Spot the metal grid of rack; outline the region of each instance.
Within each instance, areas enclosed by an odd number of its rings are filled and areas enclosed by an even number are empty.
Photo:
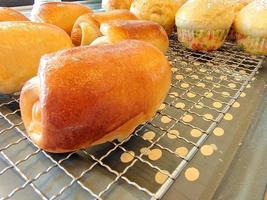
[[[4,193],[0,193],[0,199],[9,199],[21,191],[28,189],[41,199],[62,199],[65,194],[77,187],[87,194],[87,199],[110,199],[115,192],[141,193],[145,199],[160,199],[167,191],[178,177],[180,173],[191,160],[212,131],[220,122],[261,66],[262,57],[252,57],[240,51],[231,43],[226,43],[220,50],[209,53],[194,52],[181,47],[173,36],[170,42],[170,49],[167,56],[171,62],[173,75],[171,87],[168,95],[156,115],[151,121],[139,126],[130,136],[120,141],[114,141],[109,143],[67,154],[56,155],[45,152],[33,144],[26,134],[20,117],[19,100],[18,96],[0,96],[0,161],[4,163],[5,167],[0,169],[0,179],[9,172],[13,172],[20,178],[19,185],[15,184]],[[167,135],[172,136],[174,142],[183,143],[190,151],[184,156],[179,155],[173,148],[173,142],[169,143],[166,138]],[[40,182],[46,174],[52,181],[53,192],[47,192],[41,189]],[[163,153],[163,159],[159,161],[149,159],[147,155],[154,148],[160,149]],[[69,179],[63,183],[58,184],[51,173],[56,168]],[[86,178],[100,174],[102,188],[87,183]],[[155,172],[160,172],[167,177],[163,184],[152,184]],[[42,169],[35,170],[35,158],[39,157],[50,162]],[[193,129],[201,133],[201,137],[192,139],[183,134],[189,129]],[[120,157],[123,152],[127,152],[133,159],[127,163],[119,163]],[[150,139],[144,138],[144,133],[149,131],[155,132],[155,137]],[[22,154],[18,159],[11,158],[15,154]],[[180,134],[178,134],[172,130],[179,130]],[[217,101],[217,106],[212,105]],[[116,190],[123,187],[124,190]],[[27,171],[29,167],[32,172]]]

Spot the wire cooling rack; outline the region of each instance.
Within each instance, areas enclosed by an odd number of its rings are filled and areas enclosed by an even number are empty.
[[[128,199],[161,199],[196,153],[227,113],[230,108],[239,97],[260,67],[263,57],[251,57],[240,51],[231,43],[226,42],[224,46],[217,51],[206,53],[194,52],[181,47],[173,36],[170,42],[170,49],[167,56],[171,62],[173,75],[171,87],[168,95],[156,115],[151,121],[139,126],[129,137],[121,141],[115,141],[67,154],[50,154],[36,147],[27,136],[20,117],[19,100],[18,96],[0,96],[0,199],[20,198],[24,195],[28,199],[115,199],[119,198]],[[185,146],[189,151],[184,154],[177,153],[176,147]],[[189,130],[199,133],[200,137],[191,137],[187,134]],[[160,173],[163,178],[160,183],[155,182],[155,176]]]

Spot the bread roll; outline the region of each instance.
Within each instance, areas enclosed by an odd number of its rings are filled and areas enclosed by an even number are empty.
[[[81,4],[76,3],[62,2],[50,2],[48,3],[38,4],[34,6],[34,7],[31,13],[31,17],[32,21],[39,22],[47,23],[55,25],[61,28],[67,32],[69,34],[70,34],[73,26],[78,17],[84,14],[88,13],[92,13],[91,9]]]
[[[61,29],[52,25],[46,24],[37,23],[27,21],[29,22],[1,22],[0,26],[0,93],[6,94],[15,92],[20,90],[24,82],[36,75],[39,63],[40,57],[45,54],[50,53],[62,49],[67,48],[72,46],[71,40],[69,36]]]
[[[140,41],[134,41],[128,40],[115,45],[95,46],[78,47],[46,56],[41,59],[38,77],[31,80],[26,83],[22,91],[20,99],[20,103],[22,118],[29,136],[41,148],[47,151],[57,153],[69,152],[90,146],[119,138],[127,137],[139,124],[151,119],[164,99],[170,86],[171,73],[169,64],[165,57],[158,49],[147,43]]]
[[[78,46],[82,45],[86,45],[91,44],[91,42],[95,40],[96,38],[101,36],[101,33],[99,29],[99,23],[89,14],[85,14],[87,15],[83,15],[78,18],[73,27],[71,34],[71,38],[74,45]]]
[[[7,21],[27,21],[30,20],[18,11],[17,10],[5,7],[0,7],[0,22]]]
[[[168,34],[171,34],[173,30],[175,23],[175,15],[177,11],[185,1],[186,0],[134,0],[131,6],[130,11],[134,13],[139,19],[148,20],[150,20],[159,23],[165,29]]]
[[[133,20],[137,19],[132,13],[127,10],[113,10],[113,11],[94,13],[86,14],[78,18],[74,25],[71,33],[71,37],[73,42],[76,46],[81,45],[88,45],[98,37],[101,36],[100,30],[99,30],[101,22],[102,23],[104,23],[109,21],[112,20],[122,19],[127,20]]]
[[[263,1],[255,1],[249,4],[240,11],[235,19],[234,26],[234,30],[235,28],[237,42],[239,47],[248,52],[252,54],[260,54],[267,55],[267,4]]]
[[[122,9],[130,9],[131,3],[132,5],[133,0],[102,0],[102,8],[106,10]]]
[[[105,38],[104,40],[99,38],[92,44],[94,45],[99,44],[104,42],[114,44],[128,39],[141,40],[150,43],[159,49],[164,53],[168,50],[169,42],[167,34],[163,28],[158,24],[150,21],[140,20],[114,20],[106,23],[102,24],[100,29]]]

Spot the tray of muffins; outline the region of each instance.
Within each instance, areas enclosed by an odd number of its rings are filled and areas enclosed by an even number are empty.
[[[256,78],[262,67],[267,54],[267,3],[263,0],[248,1],[244,0],[156,0],[131,0],[102,0],[103,9],[97,12],[89,8],[91,3],[84,4],[65,2],[51,2],[34,4],[29,18],[12,8],[0,8],[0,199],[182,199],[211,199],[220,183],[250,125],[248,113],[254,113],[263,87]]]

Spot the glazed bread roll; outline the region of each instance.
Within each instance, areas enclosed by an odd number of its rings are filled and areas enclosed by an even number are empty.
[[[179,9],[176,15],[176,21],[178,40],[185,46],[190,49],[201,51],[210,51],[215,50],[221,47],[226,37],[233,22],[235,14],[233,5],[227,1],[223,0],[189,0]]]
[[[150,20],[159,23],[166,31],[169,35],[172,32],[175,24],[175,15],[177,11],[185,1],[186,0],[134,0],[131,6],[130,11],[134,13],[139,19],[148,20]]]
[[[27,21],[29,22],[0,22],[0,27],[0,93],[7,94],[15,92],[20,90],[24,82],[36,75],[39,63],[40,58],[42,55],[66,48],[71,47],[72,45],[70,37],[62,30],[52,25],[37,23]]]
[[[151,119],[154,115],[164,99],[170,86],[171,73],[169,63],[163,54],[156,48],[146,42],[129,40],[114,45],[94,46],[78,47],[45,56],[41,59],[38,77],[27,82],[23,88],[20,99],[20,105],[22,118],[29,136],[39,147],[47,151],[57,153],[69,152],[90,146],[119,138],[126,138],[139,124]]]
[[[0,22],[7,21],[27,21],[30,20],[18,11],[17,10],[5,7],[0,7]]]
[[[96,38],[101,36],[101,33],[99,29],[99,23],[89,14],[85,14],[87,15],[83,15],[78,18],[73,27],[71,34],[71,38],[74,45],[79,46],[91,44],[91,42],[95,40]]]
[[[252,54],[260,54],[267,55],[267,3],[263,1],[255,1],[249,4],[240,11],[235,19],[234,26],[234,30],[235,28],[237,42],[240,48]]]
[[[111,11],[86,14],[78,18],[74,25],[71,33],[71,37],[73,42],[76,46],[83,45],[88,45],[98,37],[101,36],[100,29],[99,31],[100,25],[101,24],[107,22],[111,20],[115,20],[119,19],[126,20],[135,20],[137,19],[130,11],[126,10],[115,10]]]
[[[47,23],[55,25],[61,28],[67,32],[69,34],[70,34],[73,26],[78,17],[84,14],[88,13],[92,13],[91,9],[83,5],[75,3],[63,2],[48,2],[50,3],[46,3],[35,5],[31,13],[31,17],[32,21],[39,22]]]
[[[102,8],[106,10],[122,9],[130,9],[131,3],[132,5],[133,0],[102,0]]]
[[[169,42],[167,34],[165,30],[158,24],[150,21],[140,20],[114,20],[106,23],[102,24],[100,29],[102,33],[104,36],[97,39],[96,40],[92,45],[101,44],[105,44],[109,43],[114,44],[128,39],[141,40],[149,43],[153,45],[159,49],[164,53],[168,50]]]

